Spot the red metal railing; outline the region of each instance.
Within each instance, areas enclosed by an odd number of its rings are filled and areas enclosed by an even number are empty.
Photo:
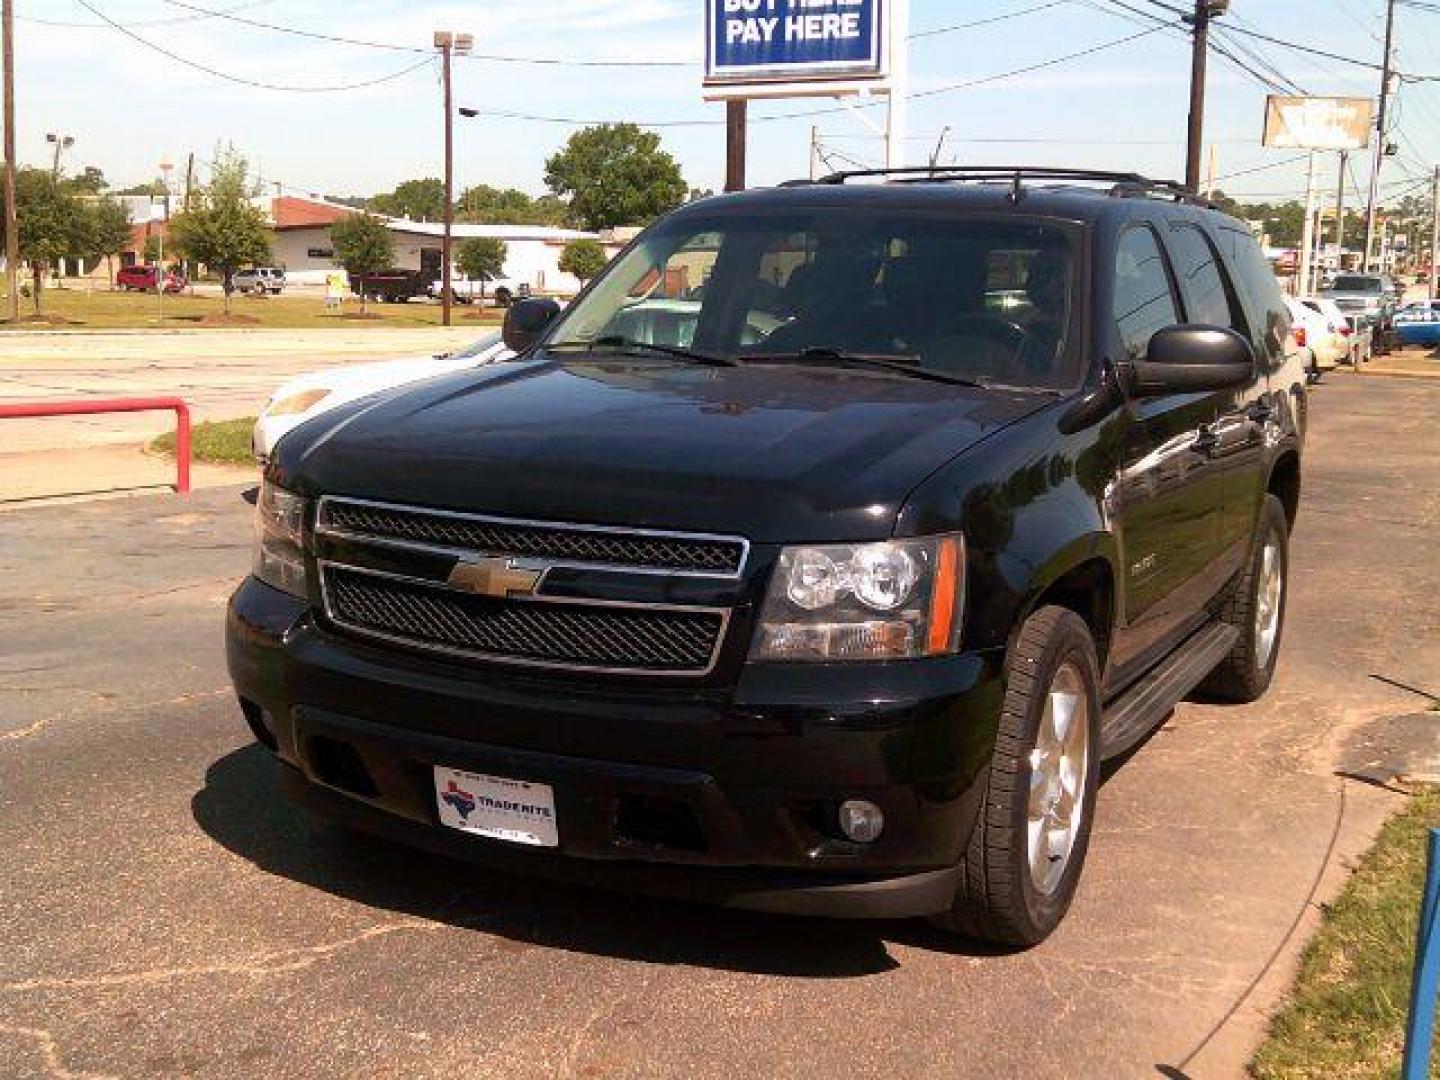
[[[177,467],[176,491],[180,494],[188,494],[190,490],[191,450],[191,424],[189,406],[179,397],[147,397],[48,402],[0,403],[0,418],[28,418],[167,410],[176,412],[177,430],[175,452]]]

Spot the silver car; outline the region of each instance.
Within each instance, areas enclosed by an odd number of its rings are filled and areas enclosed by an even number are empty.
[[[279,295],[286,285],[285,270],[274,267],[255,267],[237,272],[232,277],[233,287],[241,292],[259,295],[270,294]]]

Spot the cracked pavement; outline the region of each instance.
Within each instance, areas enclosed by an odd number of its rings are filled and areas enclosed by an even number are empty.
[[[1400,795],[1333,775],[1343,749],[1367,725],[1426,705],[1373,673],[1434,690],[1440,679],[1439,385],[1338,375],[1317,389],[1286,639],[1276,686],[1261,704],[1240,708],[1188,704],[1104,783],[1085,879],[1070,918],[1050,942],[1026,954],[999,955],[941,938],[919,923],[829,923],[745,914],[510,879],[343,832],[308,818],[279,799],[272,764],[250,741],[226,685],[221,634],[223,602],[249,563],[249,509],[232,489],[10,511],[0,523],[0,1076],[36,1076],[737,1076],[1156,1077],[1162,1064],[1194,1077],[1238,1077],[1315,918],[1315,902],[1330,896]],[[1245,994],[1243,1003],[1215,1037],[1206,1037]]]

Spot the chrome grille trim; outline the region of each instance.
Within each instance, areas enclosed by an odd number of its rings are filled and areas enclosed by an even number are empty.
[[[576,611],[617,609],[638,614],[659,613],[707,617],[715,619],[714,639],[704,666],[678,667],[650,667],[639,665],[594,664],[564,659],[544,659],[493,652],[427,640],[355,623],[336,613],[330,577],[331,571],[392,581],[410,587],[472,600],[477,598],[471,593],[449,587],[446,583],[323,560],[316,561],[325,616],[334,626],[359,637],[401,645],[418,651],[521,667],[588,673],[697,678],[713,673],[728,633],[731,609],[607,600],[580,600],[542,596],[493,602],[498,606],[511,608],[556,606]],[[645,641],[648,648],[665,650],[671,646],[651,636]],[[532,631],[542,636],[557,631],[532,625]]]
[[[750,542],[744,537],[726,535],[522,519],[434,509],[327,494],[318,501],[315,530],[318,535],[401,550],[457,557],[478,554],[542,559],[551,567],[724,580],[740,580],[748,560]],[[669,542],[685,547],[719,547],[733,550],[733,566],[725,568],[614,559],[588,559],[499,543],[480,544],[440,542],[335,525],[332,519],[336,508],[350,507],[430,520],[439,524],[471,525],[514,534],[550,534],[552,538],[579,544],[654,546]]]

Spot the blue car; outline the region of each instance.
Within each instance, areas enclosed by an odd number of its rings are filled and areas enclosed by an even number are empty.
[[[1440,301],[1427,301],[1413,302],[1400,309],[1395,315],[1395,330],[1403,345],[1440,346]]]

